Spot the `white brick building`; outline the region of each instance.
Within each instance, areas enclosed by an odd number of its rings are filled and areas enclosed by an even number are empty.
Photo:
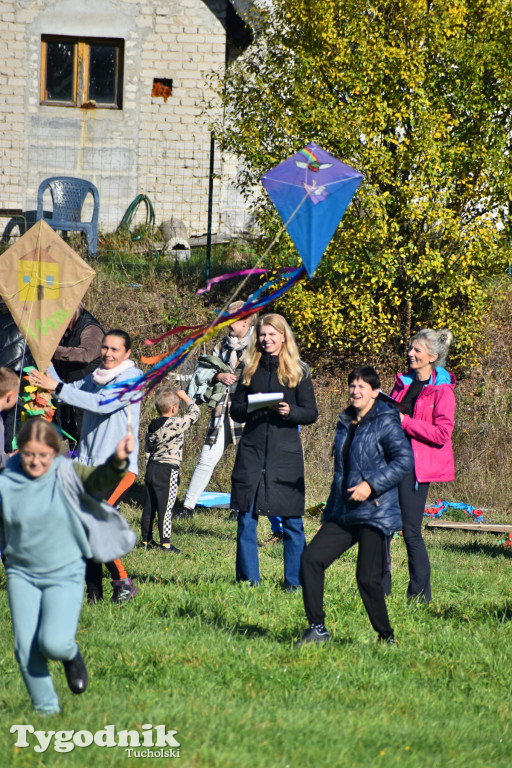
[[[78,176],[94,181],[100,192],[100,229],[114,231],[129,203],[139,193],[147,193],[155,208],[157,223],[171,216],[184,219],[192,235],[206,231],[210,136],[202,111],[203,104],[213,100],[204,75],[213,70],[221,72],[235,47],[249,43],[247,32],[229,0],[0,0],[0,177],[2,193],[0,204],[0,235],[9,219],[9,211],[21,210],[25,213],[36,210],[38,185],[44,178],[56,175]],[[229,199],[235,199],[228,185],[217,182],[214,226],[230,225]],[[214,170],[220,172],[219,159]]]

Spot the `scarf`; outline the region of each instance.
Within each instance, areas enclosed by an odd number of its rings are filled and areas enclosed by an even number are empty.
[[[239,352],[245,350],[251,340],[253,328],[251,327],[250,331],[241,339],[236,338],[238,337],[228,335],[224,338],[221,344],[221,352],[220,356],[223,361],[229,364],[233,371],[236,369],[240,357]]]
[[[92,378],[94,383],[98,386],[105,386],[126,370],[134,366],[134,362],[130,359],[126,359],[113,369],[106,369],[99,367],[92,372]]]

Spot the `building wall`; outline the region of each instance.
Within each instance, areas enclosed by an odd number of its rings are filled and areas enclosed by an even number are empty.
[[[153,202],[158,222],[174,216],[185,220],[191,234],[205,232],[207,209],[204,184],[209,169],[210,133],[201,112],[203,102],[212,100],[204,76],[212,70],[224,70],[226,51],[226,0],[19,0],[0,0],[0,181],[2,188],[1,208],[18,208],[32,212],[37,206],[37,190],[41,179],[55,175],[79,176],[93,180],[100,192],[100,227],[106,231],[115,229],[130,202],[139,193],[146,193]],[[122,38],[125,42],[123,108],[119,110],[40,105],[41,35],[47,34],[92,37]],[[170,78],[174,82],[171,97],[152,97],[153,78]]]

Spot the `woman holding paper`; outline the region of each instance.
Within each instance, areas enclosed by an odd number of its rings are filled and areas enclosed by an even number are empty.
[[[283,525],[284,565],[284,587],[291,591],[300,587],[299,573],[301,555],[306,543],[302,521],[305,497],[303,453],[298,426],[315,423],[318,413],[309,369],[300,359],[294,335],[285,319],[277,314],[267,314],[258,319],[252,341],[248,351],[243,375],[232,398],[231,418],[245,425],[239,445],[232,475],[231,508],[238,511],[236,571],[237,581],[247,581],[255,585],[260,583],[257,540],[258,516],[281,516]]]

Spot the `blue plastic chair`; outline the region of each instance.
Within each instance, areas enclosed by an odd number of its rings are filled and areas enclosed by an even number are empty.
[[[95,185],[88,180],[70,177],[50,177],[41,182],[38,192],[38,202],[36,220],[43,219],[55,230],[70,231],[80,231],[85,234],[90,255],[95,256],[97,249],[99,205],[99,194]],[[93,194],[94,204],[92,218],[90,222],[81,220],[82,210],[86,198],[89,193]],[[43,209],[43,197],[45,192],[49,187],[53,203],[53,213],[50,217]]]

